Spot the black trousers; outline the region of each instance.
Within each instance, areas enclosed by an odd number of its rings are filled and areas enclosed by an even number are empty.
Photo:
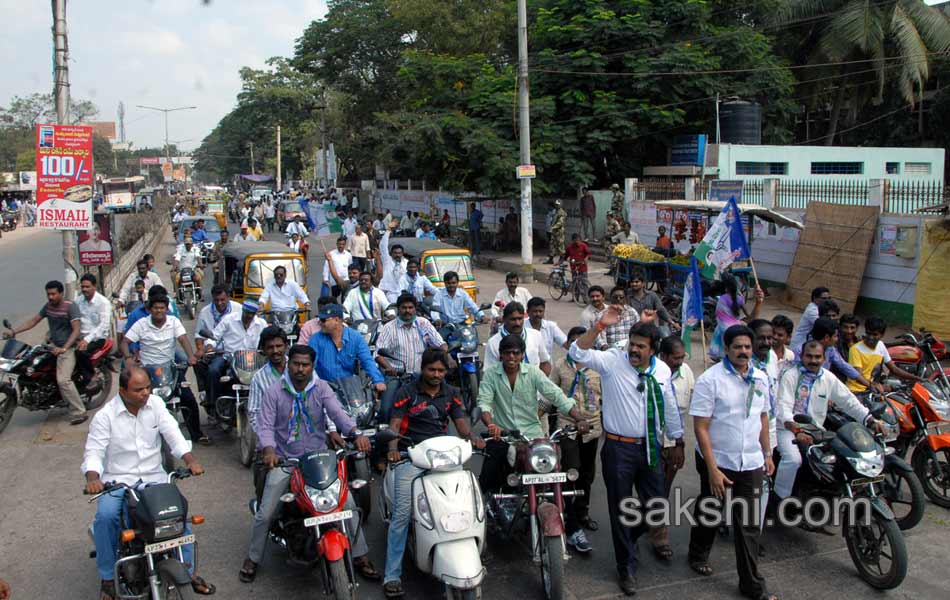
[[[89,343],[85,351],[76,350],[76,357],[77,367],[84,373],[88,375],[93,375],[93,367],[91,359],[92,355],[101,348],[105,343],[104,339],[96,340]]]
[[[594,438],[587,442],[583,442],[578,439],[563,439],[560,443],[562,472],[574,467],[579,473],[579,477],[574,483],[574,490],[583,492],[582,496],[569,497],[565,498],[565,525],[568,535],[572,534],[580,528],[579,519],[589,514],[591,488],[596,476],[596,463],[599,438]]]
[[[619,508],[624,499],[632,496],[633,488],[637,491],[641,506],[645,506],[650,499],[664,496],[664,480],[661,463],[658,456],[655,467],[651,468],[648,463],[645,444],[622,442],[606,438],[601,453],[601,459],[603,476],[607,491],[611,531],[618,574],[636,576],[638,561],[637,541],[640,536],[647,528],[645,522],[636,527],[628,527],[621,523]]]
[[[758,572],[758,558],[760,529],[751,519],[747,525],[740,522],[741,510],[733,512],[732,526],[740,591],[744,595],[755,598],[767,593],[764,577]],[[698,521],[699,504],[703,498],[712,496],[707,465],[700,454],[696,451],[696,466],[701,482],[701,488],[694,513],[697,517],[697,525],[691,529],[688,560],[692,563],[696,562],[703,563],[707,562],[717,534],[717,528],[704,526]],[[764,470],[735,471],[719,467],[720,471],[733,482],[731,488],[733,498],[743,498],[748,500],[750,507],[755,498],[761,494]]]
[[[500,441],[486,440],[486,453],[479,476],[479,486],[483,492],[496,492],[506,487],[506,478],[510,471],[510,467],[507,460],[508,444]]]

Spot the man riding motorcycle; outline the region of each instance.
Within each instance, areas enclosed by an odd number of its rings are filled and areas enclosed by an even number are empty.
[[[266,286],[259,300],[260,307],[276,311],[297,310],[299,301],[306,309],[310,309],[310,300],[299,284],[287,280],[287,272],[285,266],[278,266],[273,270],[274,280]]]
[[[394,502],[387,539],[387,552],[384,582],[384,591],[387,598],[403,596],[400,578],[412,507],[412,481],[424,472],[409,461],[403,461],[401,452],[432,437],[447,435],[449,418],[454,422],[459,438],[470,438],[476,447],[483,448],[486,443],[478,436],[472,434],[458,389],[444,383],[445,375],[448,369],[448,357],[444,350],[430,347],[421,354],[421,375],[418,380],[399,388],[389,423],[390,429],[404,436],[389,443],[388,457],[390,464],[386,482],[392,481]]]
[[[175,281],[175,289],[178,290],[181,284],[181,271],[185,269],[192,269],[195,283],[196,289],[201,290],[203,274],[201,266],[202,256],[200,248],[194,244],[192,237],[186,237],[183,244],[177,248],[176,252],[173,259],[173,270]]]
[[[245,300],[241,307],[241,312],[232,312],[222,318],[213,331],[214,339],[204,341],[202,355],[212,349],[226,353],[233,353],[243,350],[258,348],[261,332],[267,327],[267,323],[257,316],[258,304],[251,300]],[[227,374],[229,363],[225,356],[219,355],[213,359],[208,367],[208,378],[206,384],[209,396],[208,404],[213,406],[217,398],[222,392],[221,377]]]
[[[241,310],[241,305],[231,299],[227,285],[215,284],[211,290],[211,303],[202,308],[198,315],[195,336],[196,354],[204,359],[199,361],[195,366],[195,371],[199,392],[208,393],[207,385],[209,361],[204,349],[205,338],[199,333],[204,330],[212,332],[227,314],[238,314]],[[213,414],[213,405],[205,401],[206,410],[210,410],[209,414]]]
[[[76,354],[77,366],[85,373],[87,387],[93,385],[94,368],[92,362],[92,357],[105,343],[110,334],[112,307],[110,303],[105,297],[98,293],[96,288],[97,280],[94,275],[87,273],[80,278],[80,292],[76,297],[75,303],[79,307],[81,315],[81,337],[76,344],[77,350]]]
[[[259,447],[263,448],[263,464],[269,469],[258,509],[253,522],[248,553],[239,574],[241,581],[248,583],[253,581],[262,558],[271,524],[280,506],[280,499],[290,488],[290,473],[277,467],[282,459],[299,457],[312,452],[326,449],[326,426],[328,419],[333,421],[339,430],[350,436],[356,435],[355,444],[358,450],[368,453],[372,448],[366,436],[359,435],[356,424],[343,409],[336,396],[327,383],[319,378],[314,371],[316,354],[311,347],[296,345],[290,348],[287,368],[281,377],[278,385],[273,385],[264,393],[258,418]],[[354,568],[365,578],[377,581],[381,576],[368,558],[368,549],[360,523],[361,517],[352,496],[348,494],[344,509],[353,510],[353,516],[346,526],[351,536]]]
[[[487,323],[490,317],[481,313],[478,306],[467,292],[459,289],[459,275],[453,271],[447,271],[443,277],[444,287],[434,296],[432,310],[440,313],[442,320],[436,320],[436,326],[441,326],[442,322],[457,324],[464,323],[470,314],[477,320]]]
[[[86,442],[82,470],[86,479],[85,492],[92,495],[101,493],[104,489],[103,481],[134,485],[166,482],[167,474],[162,467],[161,438],[169,445],[174,456],[181,458],[194,476],[201,475],[204,471],[191,452],[191,445],[182,435],[175,420],[159,397],[150,394],[151,382],[148,374],[140,367],[131,367],[120,374],[119,393],[96,414],[91,424]],[[124,526],[122,517],[125,503],[125,489],[118,489],[99,497],[93,529],[96,551],[96,562],[101,582],[100,600],[113,600],[116,596],[114,569],[118,551],[119,535]],[[182,547],[185,562],[191,564],[192,589],[196,594],[213,595],[216,588],[194,573],[194,545],[188,544]],[[190,534],[190,525],[186,521],[184,535]]]
[[[318,316],[321,322],[321,330],[309,338],[308,345],[315,350],[317,358],[316,367],[317,373],[321,379],[328,381],[354,375],[357,361],[371,381],[375,390],[381,393],[385,390],[384,378],[373,358],[369,348],[361,334],[343,323],[343,308],[336,304],[330,304],[323,308]]]
[[[372,319],[383,320],[385,311],[389,304],[389,300],[384,292],[372,285],[373,277],[369,272],[362,272],[359,276],[359,288],[347,294],[343,307],[349,314],[350,320],[368,320]]]

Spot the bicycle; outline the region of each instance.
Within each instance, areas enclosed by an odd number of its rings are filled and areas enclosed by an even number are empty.
[[[578,267],[585,263],[571,263],[570,276],[567,276],[564,261],[555,266],[548,279],[549,293],[554,300],[559,300],[570,292],[572,300],[579,306],[586,307],[588,303],[588,297],[589,283],[585,273],[578,272]]]

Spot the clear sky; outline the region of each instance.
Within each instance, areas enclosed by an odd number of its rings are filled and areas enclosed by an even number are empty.
[[[243,66],[262,68],[266,59],[274,55],[288,56],[307,24],[326,15],[326,0],[213,0],[207,5],[201,0],[67,0],[71,92],[74,98],[91,100],[100,108],[99,121],[117,121],[116,111],[120,100],[125,102],[126,139],[134,142],[134,147],[161,146],[165,138],[163,114],[136,108],[137,104],[159,107],[195,106],[199,109],[169,114],[169,140],[193,140],[180,144],[183,149],[194,149],[233,106],[240,88],[239,69]],[[0,0],[4,29],[0,39],[0,70],[4,77],[0,89],[0,105],[6,106],[12,96],[52,90],[52,17],[50,0]]]

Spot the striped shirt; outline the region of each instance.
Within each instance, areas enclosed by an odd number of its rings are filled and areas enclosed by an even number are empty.
[[[257,428],[261,405],[262,398],[267,389],[273,385],[282,376],[282,372],[278,372],[269,362],[257,372],[253,377],[250,386],[249,395],[246,409],[248,421],[253,431],[259,435]],[[337,432],[334,422],[327,417],[327,432]]]
[[[378,349],[387,349],[398,359],[393,367],[403,366],[408,373],[419,373],[421,369],[421,355],[427,347],[441,347],[445,342],[431,322],[422,317],[417,317],[413,323],[406,324],[397,318],[385,324],[381,329],[376,343]]]

